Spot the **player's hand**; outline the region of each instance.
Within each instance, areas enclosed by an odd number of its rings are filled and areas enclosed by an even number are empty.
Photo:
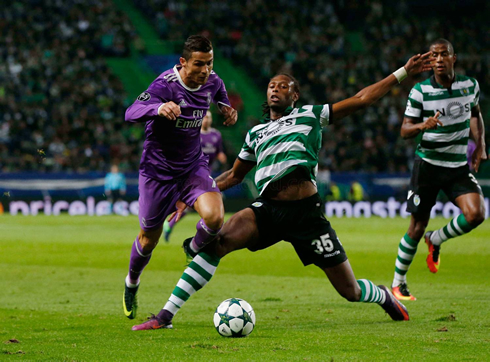
[[[164,117],[170,120],[175,120],[181,115],[181,111],[180,106],[175,103],[171,101],[169,101],[162,106],[160,107],[158,115],[162,117]]]
[[[443,123],[437,118],[440,116],[440,112],[438,111],[433,117],[429,117],[423,124],[423,130],[428,130],[426,129],[432,130],[430,129],[435,129],[439,126],[443,126]]]
[[[233,108],[229,106],[223,104],[220,108],[221,113],[225,118],[225,122],[224,120],[223,125],[228,126],[234,125],[237,121],[238,117],[238,115],[237,111]]]
[[[422,72],[429,71],[433,68],[432,67],[429,57],[431,53],[430,51],[424,54],[418,54],[410,58],[404,67],[405,67],[406,70],[408,75],[411,76]]]
[[[474,172],[478,172],[480,164],[482,160],[487,160],[486,147],[483,143],[479,142],[475,150],[472,155],[472,168],[476,171]]]
[[[187,205],[183,202],[180,200],[179,199],[176,203],[176,206],[177,210],[170,215],[168,219],[169,223],[172,219],[176,218],[176,222],[178,222],[182,216],[183,213],[187,207]]]

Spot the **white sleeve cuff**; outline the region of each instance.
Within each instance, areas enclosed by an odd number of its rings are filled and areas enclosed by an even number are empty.
[[[166,103],[165,102],[163,103],[158,107],[157,111],[157,115],[161,114],[160,113],[160,111],[161,107],[165,105]]]

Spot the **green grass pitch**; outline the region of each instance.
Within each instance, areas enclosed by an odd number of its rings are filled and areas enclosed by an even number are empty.
[[[139,314],[134,322],[125,318],[122,309],[123,282],[127,271],[130,248],[139,228],[137,217],[0,216],[0,360],[65,361],[209,361],[221,360],[232,361],[346,361],[429,361],[490,360],[490,220],[467,235],[443,244],[440,272],[432,275],[425,266],[426,246],[421,243],[408,277],[410,289],[419,300],[406,303],[411,317],[410,322],[393,322],[378,305],[346,302],[337,294],[321,271],[313,266],[303,267],[290,244],[281,243],[261,252],[238,251],[224,258],[211,282],[191,298],[174,319],[174,330],[131,332],[131,326],[142,321],[151,313],[157,313],[164,304],[182,273],[185,259],[180,247],[182,240],[195,232],[196,214],[190,214],[177,226],[170,243],[161,242],[143,275],[139,295]],[[357,278],[367,278],[378,284],[391,284],[398,243],[408,227],[408,219],[334,219],[332,223],[345,247]],[[250,336],[240,339],[223,338],[215,331],[212,320],[215,307],[228,297],[238,297],[246,300],[254,307],[257,318],[256,328]],[[430,229],[443,226],[448,221],[440,218],[430,221]]]

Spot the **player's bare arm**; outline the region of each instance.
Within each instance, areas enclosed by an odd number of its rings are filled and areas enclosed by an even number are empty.
[[[238,158],[237,157],[231,170],[226,171],[217,177],[215,180],[220,191],[223,191],[241,183],[248,172],[252,170],[256,163],[243,161]]]
[[[476,173],[478,172],[479,166],[482,160],[487,160],[485,137],[485,129],[480,107],[481,106],[477,105],[471,109],[470,128],[470,137],[474,140],[476,144],[476,148],[472,156],[472,166]]]
[[[363,89],[354,96],[345,100],[336,103],[332,105],[333,120],[337,121],[361,109],[363,109],[369,106],[385,95],[392,87],[400,82],[395,73],[390,75],[378,82]],[[403,68],[404,68],[407,76],[412,76],[422,72],[432,70],[429,58],[431,53],[428,52],[422,55],[418,54],[410,58]],[[403,71],[401,67],[399,71]]]
[[[410,117],[404,117],[404,119],[401,128],[401,136],[405,139],[409,139],[417,136],[420,132],[431,129],[435,129],[439,126],[443,126],[443,123],[437,118],[440,116],[440,112],[437,112],[433,117],[429,117],[426,121],[422,122],[417,122],[420,120]]]
[[[180,106],[173,102],[174,101],[170,101],[166,103],[159,107],[158,114],[159,116],[164,117],[170,120],[175,120],[181,115],[181,111]]]

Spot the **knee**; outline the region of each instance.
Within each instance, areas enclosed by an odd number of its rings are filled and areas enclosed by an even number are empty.
[[[425,232],[427,226],[427,222],[417,222],[409,229],[408,234],[410,238],[417,241],[420,240],[423,236]]]
[[[159,239],[145,233],[146,232],[141,232],[138,238],[141,249],[144,254],[148,254],[152,252],[155,247],[157,246]]]
[[[205,213],[202,217],[207,227],[214,230],[218,230],[223,225],[224,219],[224,213],[222,212],[212,212],[208,213]]]
[[[471,210],[468,212],[464,214],[464,216],[467,222],[473,227],[475,227],[479,225],[483,222],[485,218],[484,212],[481,208],[477,210]]]

